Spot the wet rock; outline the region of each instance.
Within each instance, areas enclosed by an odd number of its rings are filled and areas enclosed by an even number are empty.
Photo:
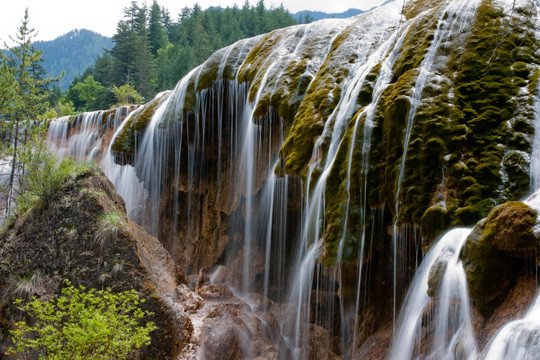
[[[525,251],[537,249],[539,244],[538,238],[534,233],[534,228],[538,215],[537,211],[523,203],[515,201],[505,203],[493,209],[488,216],[483,232],[484,240],[492,243],[495,248],[502,251],[508,252],[510,256],[523,257]]]
[[[445,273],[447,266],[447,260],[439,258],[433,265],[430,270],[428,281],[428,295],[433,298],[437,293],[442,279]]]
[[[353,358],[355,360],[381,360],[386,359],[387,352],[389,348],[392,337],[392,330],[391,326],[379,330],[369,337],[363,342],[361,346],[355,354]]]
[[[239,303],[222,303],[216,304],[214,308],[206,317],[201,333],[201,340],[200,357],[206,359],[277,359],[278,350],[275,347],[272,334],[269,334],[269,328],[277,326],[277,321],[270,316],[262,317],[258,314],[252,312],[250,307],[245,303],[241,302]]]
[[[228,286],[224,284],[211,284],[203,286],[199,290],[199,294],[202,298],[207,299],[213,299],[215,300],[220,299],[220,300],[232,298],[234,296],[232,292]]]
[[[186,284],[182,284],[176,288],[176,293],[178,301],[183,305],[184,311],[189,312],[193,312],[204,306],[204,300],[198,295],[189,289]]]
[[[329,335],[327,330],[315,324],[310,324],[310,337],[309,341],[310,346],[308,354],[309,359],[325,360],[329,360],[340,359],[333,351],[332,340]]]
[[[538,240],[533,230],[536,222],[537,212],[522,202],[509,202],[494,208],[486,219],[482,220],[477,224],[467,240],[463,251],[462,258],[468,281],[470,295],[483,317],[488,318],[507,295],[510,288],[515,286],[516,278],[523,269],[523,264],[527,259],[527,252],[538,248]]]

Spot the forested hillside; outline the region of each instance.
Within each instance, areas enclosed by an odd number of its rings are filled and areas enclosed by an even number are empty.
[[[129,84],[147,101],[162,90],[174,88],[176,82],[196,66],[204,61],[215,51],[243,38],[250,37],[298,23],[282,5],[277,8],[267,9],[263,0],[260,0],[254,7],[247,2],[241,7],[235,6],[223,9],[214,7],[204,10],[198,4],[191,8],[185,7],[180,14],[170,14],[166,8],[162,7],[155,1],[149,6],[132,1],[131,6],[124,9],[124,17],[117,25],[117,29],[112,50],[99,57],[83,74],[75,78],[65,96],[64,101],[71,101],[78,110],[88,110],[108,108],[116,101],[114,94],[110,91],[111,87]]]
[[[51,41],[39,41],[34,44],[36,49],[43,51],[43,66],[47,74],[54,77],[61,75],[64,70],[65,72],[63,78],[57,83],[62,91],[67,90],[72,80],[95,62],[96,58],[104,54],[105,50],[113,48],[113,43],[112,39],[86,29],[72,31]]]
[[[328,13],[319,11],[303,10],[293,14],[293,16],[298,22],[305,23],[324,19],[331,18],[347,18],[361,14],[365,12],[364,10],[356,9],[349,9],[345,11],[340,13]]]

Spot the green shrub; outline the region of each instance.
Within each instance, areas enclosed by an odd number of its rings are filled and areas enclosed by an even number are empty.
[[[45,207],[50,203],[65,180],[71,175],[88,168],[88,164],[75,162],[70,158],[66,158],[59,161],[43,141],[37,141],[27,144],[21,154],[21,159],[24,165],[24,170],[20,180],[20,184],[19,188],[20,194],[16,200],[18,213],[22,213],[28,209],[36,205]]]
[[[25,312],[31,317],[34,324],[30,325],[23,321],[17,323],[15,329],[10,332],[14,346],[8,350],[8,354],[19,354],[24,358],[33,353],[37,353],[40,359],[53,359],[57,360],[70,359],[76,360],[89,359],[125,359],[135,350],[150,343],[149,334],[157,328],[152,321],[142,325],[143,318],[153,314],[138,307],[144,300],[139,298],[134,290],[117,293],[113,293],[110,289],[102,290],[91,289],[87,291],[84,287],[75,288],[66,280],[67,286],[63,289],[61,295],[44,302],[35,298],[30,302],[23,304],[22,300],[15,301],[20,310]]]

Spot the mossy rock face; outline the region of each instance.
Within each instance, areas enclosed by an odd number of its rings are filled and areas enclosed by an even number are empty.
[[[408,19],[414,18],[422,12],[427,10],[432,9],[444,3],[444,1],[440,0],[417,0],[415,1],[411,1],[407,2],[403,8],[403,15]]]
[[[197,85],[195,89],[198,92],[210,88],[215,81],[220,80],[234,80],[238,72],[240,66],[249,55],[249,49],[255,45],[257,38],[252,38],[240,41],[228,47],[214,53],[205,63],[201,65],[201,69],[196,77],[194,77],[194,81],[196,81]]]
[[[326,201],[325,215],[327,223],[326,231],[324,235],[325,245],[325,255],[323,261],[326,266],[334,266],[338,260],[353,262],[358,260],[358,250],[362,231],[362,227],[367,220],[368,215],[362,211],[366,205],[362,203],[364,196],[354,196],[354,194],[363,194],[367,168],[362,170],[362,147],[363,133],[365,122],[363,117],[358,118],[360,111],[352,117],[358,121],[351,121],[341,142],[336,159],[327,180],[325,197]],[[341,241],[343,249],[339,260],[339,247]],[[349,161],[356,165],[351,167],[349,175]],[[355,125],[357,135],[353,138]],[[349,150],[354,144],[353,151]]]
[[[169,93],[162,93],[161,95],[156,97],[151,101],[140,108],[135,112],[117,135],[112,145],[112,150],[118,158],[126,159],[130,158],[132,159],[137,150],[135,147],[138,139],[146,129],[150,122],[157,106],[165,99],[169,96]]]
[[[505,190],[510,194],[519,198],[525,196],[529,190],[530,176],[529,177],[530,158],[529,154],[521,151],[510,151],[503,157],[503,165],[508,177],[507,183],[505,185]]]
[[[417,22],[411,28],[406,37],[399,55],[396,60],[393,71],[394,81],[395,81],[403,74],[412,69],[417,69],[421,64],[428,49],[434,38],[433,34],[436,28],[438,18],[436,15],[438,6],[430,9],[430,14],[414,20]]]
[[[462,258],[468,282],[471,298],[483,316],[487,319],[506,296],[509,289],[513,286],[527,256],[527,250],[538,249],[538,239],[533,231],[538,215],[535,210],[520,202],[508,202],[493,209],[487,218],[478,223],[467,240],[463,251]]]
[[[534,250],[538,248],[539,240],[534,233],[533,229],[537,221],[538,214],[537,211],[522,202],[515,201],[513,202],[508,202],[498,206],[492,210],[486,220],[482,236],[498,250],[508,252],[511,256],[522,257],[527,250]]]
[[[395,185],[399,171],[400,160],[403,150],[403,145],[401,141],[405,129],[410,106],[410,93],[418,73],[416,70],[409,70],[394,83],[387,87],[381,97],[375,118],[372,136],[372,150],[370,154],[370,163],[374,165],[369,178],[369,201],[371,205],[381,205],[387,203],[390,208],[394,208],[394,199]]]
[[[446,209],[440,206],[432,206],[426,210],[422,216],[421,221],[421,231],[423,237],[429,239],[433,239],[439,234],[446,229],[448,225],[446,217],[447,214]]]

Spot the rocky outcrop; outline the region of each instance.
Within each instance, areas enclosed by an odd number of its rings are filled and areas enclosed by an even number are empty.
[[[527,261],[531,261],[531,254],[538,253],[540,244],[538,236],[533,229],[537,223],[538,214],[536,210],[521,202],[508,202],[496,207],[489,213],[488,217],[477,224],[466,242],[463,253],[462,258],[468,281],[470,295],[480,313],[487,319],[507,296],[510,289],[515,287],[518,276],[525,273],[524,265]]]
[[[13,304],[14,298],[27,298],[35,296],[41,299],[49,299],[59,292],[65,278],[77,286],[82,284],[88,288],[102,288],[109,287],[114,291],[134,289],[147,300],[143,307],[154,313],[151,319],[159,328],[151,334],[152,344],[137,353],[135,358],[154,359],[173,359],[189,340],[192,327],[190,319],[171,300],[169,293],[185,280],[183,273],[175,264],[159,242],[126,216],[123,200],[115,193],[112,185],[101,171],[91,169],[69,177],[52,201],[43,207],[34,207],[11,221],[0,235],[0,315],[2,319],[0,335],[0,354],[6,350],[8,331],[19,315]],[[100,222],[106,214],[116,214],[118,222],[114,224],[116,235],[104,238],[99,237]]]

